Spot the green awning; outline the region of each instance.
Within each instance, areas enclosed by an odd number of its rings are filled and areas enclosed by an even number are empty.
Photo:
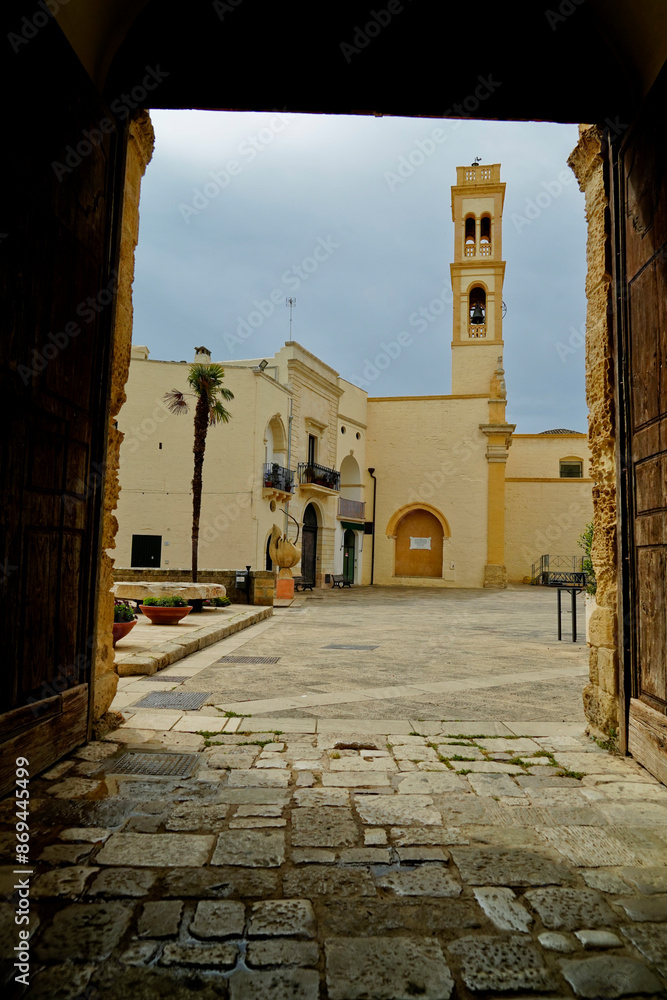
[[[342,529],[349,530],[365,532],[364,523],[341,521]]]

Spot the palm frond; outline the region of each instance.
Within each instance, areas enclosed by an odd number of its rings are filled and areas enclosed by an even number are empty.
[[[164,399],[169,411],[177,415],[189,413],[189,406],[183,392],[174,389],[164,394]]]
[[[218,423],[228,423],[232,416],[230,412],[225,409],[221,402],[218,399],[209,409],[209,422],[211,426]]]
[[[188,376],[188,381],[190,385],[197,394],[206,396],[215,395],[215,391],[220,387],[224,376],[224,370],[222,366],[216,363],[208,364],[195,363],[190,366],[190,370]]]

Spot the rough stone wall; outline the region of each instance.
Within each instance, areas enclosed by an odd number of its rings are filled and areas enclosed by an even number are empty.
[[[134,278],[134,253],[138,238],[140,184],[147,165],[153,155],[154,135],[148,111],[137,112],[131,124],[128,145],[123,209],[110,394],[110,420],[105,473],[103,527],[96,638],[95,685],[93,721],[97,722],[107,711],[116,692],[118,676],[114,666],[114,653],[112,645],[113,597],[111,593],[113,560],[106,550],[114,548],[118,524],[113,512],[117,506],[120,487],[118,476],[119,452],[123,434],[114,427],[114,422],[125,400],[125,386],[129,373],[132,333],[132,286]]]
[[[604,139],[598,127],[582,125],[578,144],[568,160],[584,193],[588,228],[587,247],[586,389],[589,412],[589,439],[591,455],[591,475],[593,479],[594,530],[592,560],[597,580],[596,607],[590,621],[590,681],[583,691],[584,707],[590,730],[608,734],[618,729],[619,711],[618,698],[619,686],[617,611],[616,505],[614,386],[610,298],[611,290],[608,220],[608,203],[605,186]]]

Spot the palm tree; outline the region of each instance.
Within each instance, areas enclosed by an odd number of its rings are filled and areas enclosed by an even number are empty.
[[[192,396],[196,398],[194,418],[194,471],[192,483],[193,501],[192,546],[192,582],[197,583],[198,561],[198,545],[202,490],[202,475],[208,427],[220,423],[227,423],[232,416],[224,407],[220,399],[229,400],[234,398],[233,393],[222,385],[225,369],[220,365],[215,363],[207,364],[195,363],[190,366],[188,381],[193,393],[184,393],[175,389],[165,394],[165,401],[171,412],[177,415],[188,413],[190,408],[186,396]]]

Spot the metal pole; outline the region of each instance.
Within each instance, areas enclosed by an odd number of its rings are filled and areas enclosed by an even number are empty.
[[[558,641],[561,641],[562,637],[561,622],[561,588],[557,588],[557,607],[558,629]]]
[[[288,472],[291,472],[291,448],[292,426],[292,405],[293,399],[290,395],[289,404],[288,429],[287,465]],[[285,505],[284,533],[286,539],[288,534],[288,529],[289,495]]]
[[[373,480],[374,487],[373,492],[372,532],[372,544],[370,585],[372,586],[374,582],[374,567],[375,545],[375,530],[376,508],[376,500],[377,482],[374,474],[375,472],[375,468],[368,468],[368,471]]]
[[[572,614],[572,641],[576,643],[577,635],[576,607],[576,596],[577,592],[574,587],[571,592]]]

